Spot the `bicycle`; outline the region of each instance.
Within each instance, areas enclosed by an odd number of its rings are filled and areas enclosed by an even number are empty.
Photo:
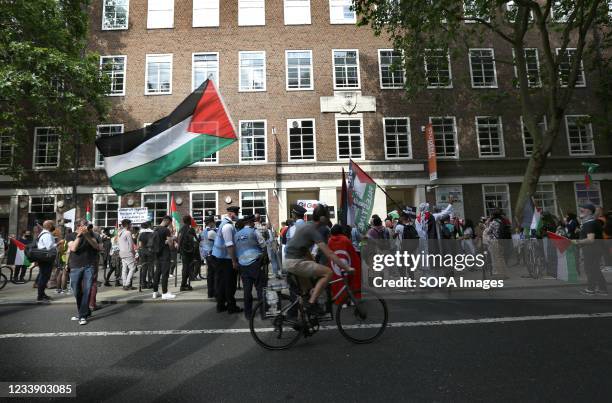
[[[541,278],[545,270],[544,253],[543,255],[542,241],[534,238],[526,239],[525,256],[525,264],[527,268],[529,274],[532,278],[537,279]]]
[[[13,279],[13,270],[10,266],[6,265],[2,265],[0,268],[0,290],[4,288],[8,282],[9,278]],[[10,275],[7,279],[7,277],[2,271],[2,269],[7,269],[10,271]]]
[[[488,246],[483,244],[483,248],[484,264],[482,268],[482,279],[485,280],[488,278],[492,278],[493,274],[493,267],[491,255],[490,251],[488,247]]]
[[[325,316],[320,316],[309,313],[304,308],[303,301],[309,297],[310,290],[301,291],[297,277],[291,274],[287,277],[294,297],[284,294],[276,287],[269,287],[264,289],[264,299],[258,302],[254,309],[249,322],[250,332],[257,344],[269,350],[281,350],[288,349],[296,343],[301,336],[310,337],[317,333],[321,327],[321,322],[334,320],[332,305],[336,302],[335,323],[342,336],[353,343],[362,344],[371,343],[381,336],[388,324],[388,309],[385,301],[374,293],[350,289],[348,273],[344,273],[341,278],[331,281],[326,290],[327,300],[327,311]],[[331,299],[330,286],[336,283],[343,283],[341,290]],[[278,301],[266,301],[268,292],[276,293]]]

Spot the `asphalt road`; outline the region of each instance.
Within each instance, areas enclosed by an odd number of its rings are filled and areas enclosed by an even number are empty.
[[[612,317],[577,317],[572,314],[612,313],[612,302],[549,301],[390,301],[390,323],[405,323],[400,327],[390,327],[379,341],[369,345],[353,345],[334,330],[322,331],[287,351],[269,352],[256,345],[248,332],[231,333],[222,329],[245,329],[249,325],[238,315],[216,314],[212,303],[172,303],[112,304],[94,313],[94,320],[84,327],[69,320],[74,308],[70,306],[0,306],[0,381],[76,381],[78,401],[146,402],[213,401],[602,401],[611,401],[612,389],[609,372],[612,361]],[[127,330],[176,330],[179,334],[108,334]],[[219,333],[188,335],[179,332],[217,328]],[[61,336],[60,332],[101,332],[91,336],[79,335]],[[498,318],[494,323],[485,320],[466,323],[456,320]],[[413,326],[416,322],[450,320]],[[45,337],[30,337],[41,332],[52,333]],[[537,320],[526,320],[537,315]]]

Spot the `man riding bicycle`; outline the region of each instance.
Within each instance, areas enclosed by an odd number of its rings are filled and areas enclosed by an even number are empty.
[[[328,211],[325,205],[320,204],[313,210],[312,221],[301,226],[297,229],[293,238],[287,243],[285,251],[286,257],[283,262],[283,269],[291,273],[300,278],[316,278],[317,280],[309,299],[304,305],[308,311],[319,314],[323,314],[320,310],[316,303],[318,297],[332,279],[332,270],[328,267],[315,262],[311,252],[314,245],[326,256],[328,260],[333,262],[343,270],[347,272],[354,272],[354,269],[349,266],[330,250],[320,232],[320,228],[327,225],[329,221],[328,216]]]

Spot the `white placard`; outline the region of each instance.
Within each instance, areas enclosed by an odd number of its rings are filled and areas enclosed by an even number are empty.
[[[69,222],[65,223],[65,227],[70,228],[73,232],[74,230],[74,223],[76,215],[76,209],[74,208],[67,211],[63,214],[63,219],[65,220],[69,220]]]
[[[307,210],[307,214],[312,214],[314,210],[314,208],[321,202],[317,200],[297,200],[297,204],[303,207]]]
[[[140,224],[149,221],[148,207],[141,207],[137,208],[122,208],[118,209],[118,223],[125,219],[129,219],[134,224]]]

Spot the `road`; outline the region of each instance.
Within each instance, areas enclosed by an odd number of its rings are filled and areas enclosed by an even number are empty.
[[[107,306],[95,312],[94,319],[85,327],[69,321],[75,307],[68,305],[42,306],[30,305],[0,306],[0,381],[76,381],[78,401],[149,402],[205,401],[476,401],[611,401],[612,383],[608,381],[612,355],[612,303],[590,301],[390,301],[390,322],[398,326],[388,328],[381,340],[369,345],[355,345],[345,341],[336,330],[321,331],[314,337],[301,341],[289,351],[271,352],[257,347],[246,330],[248,324],[241,316],[216,313],[212,303],[164,303],[120,304]],[[185,334],[196,329],[198,334]]]

